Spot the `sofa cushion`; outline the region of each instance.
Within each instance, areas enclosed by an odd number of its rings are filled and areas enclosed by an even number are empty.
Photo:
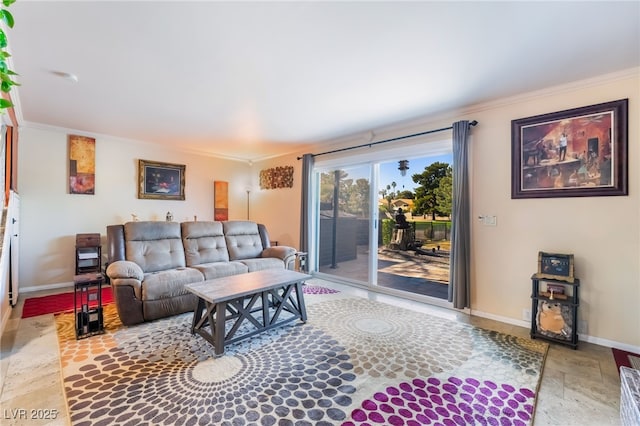
[[[229,261],[227,262],[218,262],[196,265],[192,267],[202,272],[206,280],[246,273],[250,270],[244,263],[233,261]]]
[[[244,259],[239,261],[247,266],[248,272],[252,272],[270,269],[285,269],[285,263],[281,259],[275,258],[255,258],[253,259]]]
[[[182,230],[182,238],[185,251],[186,266],[192,266],[214,262],[229,262],[229,257],[223,230],[222,222],[204,221],[206,222],[185,222],[181,224]]]
[[[224,232],[230,260],[239,260],[260,257],[263,250],[262,242],[258,228],[257,223],[249,221],[228,221],[223,223]]]
[[[205,276],[199,271],[192,268],[179,268],[147,274],[142,284],[142,301],[166,299],[190,293],[184,288],[185,284],[203,281]]]
[[[171,222],[150,221],[146,222],[129,222],[124,225],[126,259],[139,265],[145,273],[168,270],[185,266],[185,259],[184,250],[181,238],[181,229],[179,223]]]

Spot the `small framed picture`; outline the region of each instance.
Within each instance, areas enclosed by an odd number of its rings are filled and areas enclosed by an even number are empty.
[[[139,172],[138,199],[144,199],[181,200],[185,200],[185,165],[139,160]]]
[[[541,251],[538,255],[538,267],[537,278],[557,280],[565,281],[570,283],[574,283],[574,258],[573,254],[546,253]]]

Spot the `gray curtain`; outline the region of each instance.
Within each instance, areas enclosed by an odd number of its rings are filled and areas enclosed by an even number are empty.
[[[453,124],[453,192],[452,217],[450,272],[450,280],[448,300],[453,303],[453,307],[459,309],[470,307],[470,203],[468,173],[468,145],[469,121],[460,121]]]
[[[301,208],[300,239],[300,243],[299,250],[305,252],[309,253],[310,217],[310,211],[312,205],[311,194],[312,173],[314,162],[314,158],[313,154],[304,154],[302,157],[302,185]]]

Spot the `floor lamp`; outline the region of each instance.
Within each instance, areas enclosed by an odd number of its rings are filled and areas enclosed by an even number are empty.
[[[248,188],[246,189],[247,197],[247,220],[251,219],[250,218],[250,189]]]

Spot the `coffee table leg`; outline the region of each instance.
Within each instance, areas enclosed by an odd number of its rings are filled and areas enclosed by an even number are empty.
[[[300,281],[296,283],[296,294],[298,305],[298,306],[300,313],[300,319],[301,319],[303,323],[304,321],[306,324],[307,318],[306,308],[304,300],[303,289],[302,287],[304,283]]]
[[[215,354],[219,356],[224,353],[225,336],[225,319],[227,303],[225,302],[219,302],[216,307],[215,319],[214,324],[211,325],[214,333],[214,342]]]
[[[270,320],[269,315],[269,309],[270,305],[269,298],[269,293],[265,291],[264,290],[261,294],[262,298],[262,305],[263,327],[266,328],[269,324]]]
[[[204,308],[204,300],[199,297],[198,298],[194,312],[192,323],[191,332],[192,335],[195,334],[196,327],[202,316],[202,311]]]

